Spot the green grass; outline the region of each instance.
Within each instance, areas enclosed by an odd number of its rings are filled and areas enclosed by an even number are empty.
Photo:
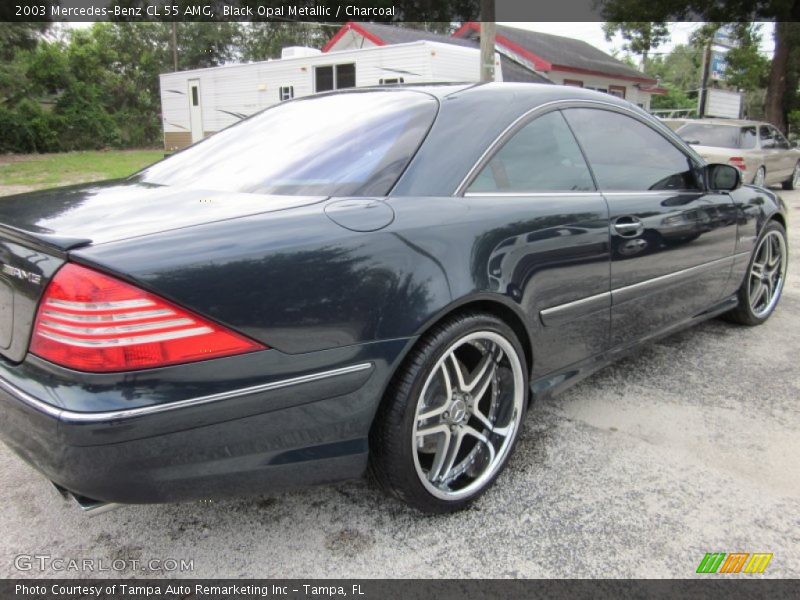
[[[121,151],[75,152],[39,155],[14,155],[6,157],[0,155],[0,186],[29,186],[33,188],[42,188],[93,181],[125,177],[162,158],[165,153],[161,150],[131,150]]]

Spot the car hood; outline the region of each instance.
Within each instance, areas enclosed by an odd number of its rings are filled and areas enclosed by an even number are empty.
[[[0,230],[63,250],[91,244],[99,244],[228,219],[304,206],[326,200],[325,196],[279,196],[161,186],[125,180],[117,180],[27,193],[0,199]]]

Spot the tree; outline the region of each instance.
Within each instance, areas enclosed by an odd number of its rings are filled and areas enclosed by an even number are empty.
[[[6,22],[0,22],[0,60],[5,61],[12,60],[18,50],[31,50],[36,47],[38,41],[42,35],[48,28],[50,24],[46,22],[34,23]]]
[[[761,54],[759,47],[761,41],[760,26],[755,24],[745,23],[737,23],[730,26],[732,37],[737,44],[726,53],[726,62],[725,79],[728,84],[744,91],[751,92],[767,86],[769,75],[769,60]]]
[[[697,107],[697,98],[690,98],[686,91],[676,87],[672,84],[662,84],[667,90],[666,94],[653,95],[650,106],[652,110],[665,109],[693,109]]]
[[[769,72],[767,91],[766,118],[781,129],[786,130],[788,103],[796,94],[796,90],[786,85],[797,69],[797,61],[791,62],[800,41],[800,0],[735,0],[731,2],[721,2],[717,0],[662,0],[658,3],[647,0],[598,0],[603,18],[609,21],[620,21],[624,18],[633,18],[654,22],[683,21],[693,17],[712,22],[750,22],[768,20],[776,20],[775,35],[775,50]]]
[[[663,84],[686,93],[695,91],[698,87],[701,75],[700,70],[702,58],[702,48],[694,44],[682,45],[675,46],[668,54],[655,55],[649,60],[645,70],[646,74],[659,80]]]
[[[623,49],[627,51],[641,56],[643,69],[646,68],[649,53],[669,38],[669,30],[666,23],[661,22],[608,21],[603,26],[607,41],[611,41],[616,33],[620,33],[625,41]]]

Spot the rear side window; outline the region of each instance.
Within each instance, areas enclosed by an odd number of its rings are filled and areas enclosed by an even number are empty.
[[[586,154],[601,190],[620,191],[668,190],[672,189],[691,190],[700,189],[693,165],[689,157],[659,133],[634,118],[608,110],[576,108],[564,110],[564,114]]]
[[[688,144],[734,149],[746,149],[755,147],[756,133],[754,126],[744,128],[731,125],[721,125],[702,123],[691,123],[683,126],[676,131]]]
[[[564,191],[590,191],[595,189],[591,175],[581,152],[561,113],[554,111],[537,118],[523,127],[507,141],[480,172],[467,191],[473,193],[484,193],[501,192],[514,193]]]
[[[756,130],[755,126],[750,126],[742,128],[740,136],[740,148],[745,149],[752,149],[756,147],[757,137]]]
[[[381,91],[330,95],[286,102],[242,121],[140,172],[134,177],[145,182],[224,191],[292,195],[356,196],[386,195],[399,177],[423,140],[436,115],[438,101],[430,95],[411,91]]]

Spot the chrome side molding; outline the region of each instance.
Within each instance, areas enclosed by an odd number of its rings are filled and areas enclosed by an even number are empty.
[[[344,367],[276,381],[249,387],[178,401],[135,408],[101,412],[79,412],[63,409],[40,400],[1,378],[0,387],[15,398],[41,412],[66,422],[79,423],[88,423],[128,419],[175,410],[187,407],[204,405],[232,398],[289,387],[373,369],[373,362],[366,362]]]

